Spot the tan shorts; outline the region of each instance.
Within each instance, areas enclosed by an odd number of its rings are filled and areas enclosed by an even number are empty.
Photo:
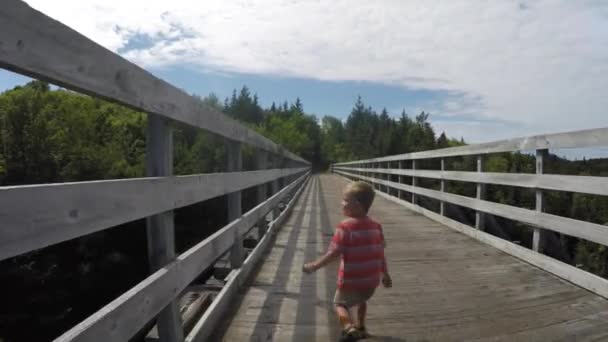
[[[333,301],[334,305],[338,305],[343,306],[349,308],[351,307],[367,301],[371,298],[375,291],[374,288],[368,290],[358,291],[345,291],[338,288],[335,293],[334,299]]]

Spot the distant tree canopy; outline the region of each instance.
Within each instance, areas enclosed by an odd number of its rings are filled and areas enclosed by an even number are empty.
[[[146,115],[128,108],[66,90],[51,90],[47,83],[35,81],[0,94],[0,185],[8,185],[139,177],[144,175],[145,133]],[[412,119],[403,111],[398,119],[390,117],[386,109],[377,112],[358,98],[345,121],[328,115],[319,120],[316,116],[306,113],[302,101],[298,98],[292,103],[273,104],[268,108],[262,108],[257,95],[244,86],[222,102],[214,93],[200,100],[205,104],[224,112],[313,163],[316,168],[326,168],[329,163],[385,155],[425,150],[459,144],[456,140],[447,138],[443,133],[437,140],[428,115],[424,111]],[[223,167],[224,153],[221,140],[215,136],[184,124],[174,123],[175,174],[183,174],[218,171]]]

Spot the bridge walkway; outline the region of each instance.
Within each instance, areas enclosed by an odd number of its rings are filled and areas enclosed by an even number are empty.
[[[423,341],[454,340],[481,341],[592,341],[608,339],[608,301],[602,298],[494,248],[472,239],[377,195],[370,214],[382,223],[388,244],[386,253],[394,285],[391,289],[379,288],[369,304],[367,326],[376,341]],[[312,177],[288,220],[276,237],[276,241],[248,288],[244,290],[222,332],[224,341],[335,341],[339,334],[338,323],[333,314],[331,302],[335,288],[336,263],[308,276],[300,272],[304,260],[311,260],[323,253],[330,240],[333,228],[342,218],[340,212],[341,190],[347,180],[335,175],[323,175]]]

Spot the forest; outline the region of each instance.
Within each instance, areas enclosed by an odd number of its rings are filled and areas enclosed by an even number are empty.
[[[40,80],[0,93],[0,186],[145,177],[146,114],[122,106],[52,86]],[[5,260],[0,261],[0,282],[2,289],[0,312],[0,342],[46,340],[56,337],[146,277],[147,265],[145,221],[140,220]],[[412,116],[404,110],[398,115],[366,105],[361,97],[355,100],[350,114],[344,119],[332,116],[317,117],[307,113],[301,100],[277,102],[266,108],[261,107],[258,96],[244,85],[223,101],[213,94],[199,98],[201,102],[223,112],[311,162],[314,171],[325,172],[331,163],[462,145],[466,142],[460,137],[456,139],[433,130],[430,113],[422,112]],[[226,165],[223,139],[181,123],[174,123],[174,174],[181,175],[223,171]],[[226,224],[225,198],[218,198],[176,210],[176,250],[182,252]],[[604,277],[608,276],[607,247],[555,233],[546,233],[544,253]],[[602,196],[547,191],[545,195],[546,211],[554,214],[602,224],[608,223],[608,200]],[[608,176],[608,159],[569,160],[550,154],[546,162],[545,173]],[[503,153],[487,156],[484,167],[485,171],[535,173],[534,156],[523,153]],[[531,243],[531,227],[497,217],[487,217],[486,230],[490,233],[529,247]],[[511,187],[487,186],[487,200],[534,209],[534,191]],[[475,160],[472,156],[447,159],[447,170],[475,170]],[[448,206],[446,215],[463,222],[474,223],[474,213],[464,208]],[[448,182],[448,192],[475,197],[475,184]],[[253,149],[244,149],[244,169],[253,170]],[[252,190],[246,190],[243,197],[243,210],[255,205]],[[435,211],[439,205],[435,200],[421,198],[420,204]],[[439,170],[439,160],[430,160],[417,167]],[[438,189],[439,181],[420,180],[420,186]]]

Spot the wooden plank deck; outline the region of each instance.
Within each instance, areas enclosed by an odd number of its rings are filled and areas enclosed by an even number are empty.
[[[587,341],[608,340],[608,301],[515,258],[378,196],[370,214],[382,223],[388,244],[386,254],[394,285],[392,289],[379,288],[369,303],[367,326],[376,341]],[[314,259],[325,251],[334,227],[342,218],[340,211],[341,190],[346,181],[336,175],[323,175],[311,178],[291,216],[276,237],[276,241],[248,288],[243,291],[224,327],[219,328],[216,340],[233,341],[336,341],[339,333],[338,323],[333,313],[331,302],[335,288],[337,262],[311,275],[304,275],[300,269],[304,261]]]

